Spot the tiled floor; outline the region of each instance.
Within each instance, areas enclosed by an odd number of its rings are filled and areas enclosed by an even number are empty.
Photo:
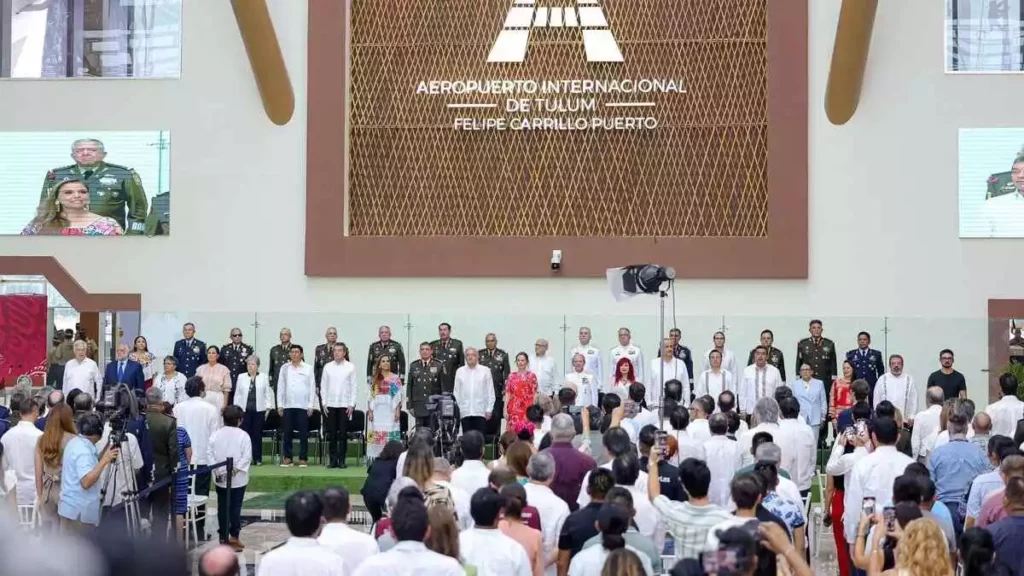
[[[243,526],[240,538],[247,548],[238,555],[243,568],[242,576],[255,574],[255,569],[259,563],[261,556],[284,542],[289,536],[283,517],[283,512],[279,510],[264,510],[260,511],[246,510],[243,514]],[[820,536],[818,553],[812,564],[814,574],[829,576],[838,574],[834,541],[830,528],[824,528]],[[207,529],[213,536],[212,540],[191,551],[190,558],[194,567],[200,553],[216,544],[216,506],[215,499],[211,506],[211,515],[207,523]],[[365,513],[361,496],[353,495],[354,516],[352,525],[368,532],[370,528],[369,517]],[[257,497],[260,493],[246,494],[246,500]]]

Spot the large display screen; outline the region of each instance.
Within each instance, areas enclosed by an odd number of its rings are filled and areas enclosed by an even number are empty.
[[[966,238],[1013,238],[1024,237],[1024,128],[984,128],[980,129],[961,129],[959,136],[959,196],[960,236]]]
[[[0,218],[0,235],[59,236],[77,236],[168,235],[170,231],[170,133],[166,131],[97,131],[93,132],[0,132]]]
[[[28,78],[179,78],[181,66],[181,0],[0,0],[0,67],[0,77]]]
[[[1024,0],[946,0],[945,39],[945,68],[948,73],[1019,73],[1024,71]]]

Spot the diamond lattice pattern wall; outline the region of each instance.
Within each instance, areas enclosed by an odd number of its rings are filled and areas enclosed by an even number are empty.
[[[512,0],[354,0],[352,4],[350,131],[350,234],[360,236],[398,236],[767,237],[767,0],[603,0],[601,4],[625,60],[620,63],[587,63],[579,28],[532,28],[527,61],[513,64],[487,63],[488,54],[505,22]],[[505,96],[417,96],[416,88],[420,81],[479,79],[619,79],[674,78],[685,81],[686,94],[598,95],[598,111],[567,116],[651,115],[658,118],[658,129],[633,131],[466,131],[453,128],[455,117],[515,116],[504,112]],[[638,99],[656,102],[656,107],[638,112],[605,108],[601,102]],[[497,102],[500,107],[489,110],[451,110],[448,102]],[[537,7],[575,5],[574,0],[536,0]]]

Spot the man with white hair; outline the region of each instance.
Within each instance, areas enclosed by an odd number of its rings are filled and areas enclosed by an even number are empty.
[[[596,378],[598,383],[603,383],[605,374],[603,368],[601,350],[591,344],[592,330],[588,327],[581,327],[579,330],[579,345],[573,348],[571,352],[573,358],[578,354],[585,358],[584,371]]]
[[[582,353],[577,353],[572,356],[572,362],[573,371],[565,374],[565,383],[574,385],[576,393],[576,406],[598,406],[598,391],[601,380],[594,374],[586,371],[586,358]]]
[[[913,418],[918,411],[918,396],[916,383],[910,375],[903,372],[904,360],[900,354],[894,354],[889,357],[890,371],[880,377],[875,386],[874,401],[874,407],[885,400],[890,401],[900,412],[909,425],[913,427]]]
[[[656,413],[660,407],[665,383],[672,380],[678,380],[682,385],[682,397],[679,405],[688,406],[690,401],[691,379],[684,362],[676,357],[674,353],[674,342],[669,339],[663,339],[661,349],[661,356],[652,360],[648,377],[645,400],[648,409]]]
[[[73,346],[74,358],[66,363],[62,387],[62,392],[66,398],[73,390],[81,390],[91,395],[95,398],[102,398],[100,394],[102,390],[102,378],[96,362],[87,357],[87,343],[82,340],[76,340]]]
[[[546,451],[532,455],[528,463],[527,470],[529,481],[524,487],[529,504],[537,509],[540,517],[542,532],[543,563],[546,576],[556,576],[557,543],[564,523],[569,514],[569,508],[565,501],[554,493],[550,487],[555,478],[556,466],[554,457]]]
[[[621,358],[627,358],[632,365],[636,381],[643,382],[645,381],[643,353],[639,346],[634,345],[631,340],[631,333],[628,328],[623,327],[618,330],[618,341],[619,345],[610,350],[610,365],[614,367]],[[616,374],[609,374],[609,379],[614,379]]]
[[[911,443],[912,457],[916,459],[922,456],[922,450],[926,438],[940,430],[940,418],[944,396],[942,388],[934,386],[926,389],[926,410],[919,412],[914,418],[915,425],[912,432]]]
[[[755,426],[751,427],[739,437],[738,441],[744,465],[753,465],[754,457],[751,451],[754,435],[760,432],[767,432],[775,438],[782,437],[781,429],[778,423],[780,412],[779,405],[773,397],[765,397],[758,400],[752,407]]]
[[[546,450],[558,463],[554,478],[551,484],[552,491],[562,499],[573,512],[577,509],[577,497],[583,487],[583,479],[587,477],[590,472],[596,468],[596,461],[573,446],[573,441],[576,436],[576,429],[572,417],[567,414],[562,413],[553,416],[550,434],[552,442],[551,447]]]
[[[557,376],[557,369],[554,358],[548,354],[549,346],[548,340],[543,338],[538,338],[535,344],[535,354],[530,356],[529,365],[530,370],[536,375],[538,384],[538,393],[551,397],[555,395],[561,386]]]
[[[495,395],[491,369],[478,363],[479,356],[476,348],[471,347],[464,349],[465,364],[456,370],[454,381],[454,396],[460,412],[463,431],[475,430],[484,433],[487,421],[494,417],[492,411],[495,404]]]

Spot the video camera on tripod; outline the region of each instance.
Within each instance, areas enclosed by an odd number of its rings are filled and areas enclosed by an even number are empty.
[[[116,458],[107,472],[100,489],[100,501],[106,506],[108,491],[112,491],[123,502],[127,527],[130,534],[137,534],[141,530],[142,524],[138,501],[138,488],[134,471],[131,467],[134,455],[127,437],[130,423],[138,418],[139,403],[132,389],[122,382],[105,391],[102,400],[96,403],[96,410],[105,424],[109,426],[108,449],[120,449],[125,446],[128,450]]]
[[[110,426],[109,444],[116,447],[121,445],[125,440],[129,423],[137,418],[139,408],[137,399],[133,391],[126,384],[120,383],[104,392],[103,398],[96,403],[96,409],[104,423]]]
[[[454,396],[447,391],[439,395],[432,395],[428,397],[425,406],[431,415],[431,427],[434,431],[435,437],[435,452],[438,456],[447,457],[456,439],[457,419],[456,414],[457,408]]]

